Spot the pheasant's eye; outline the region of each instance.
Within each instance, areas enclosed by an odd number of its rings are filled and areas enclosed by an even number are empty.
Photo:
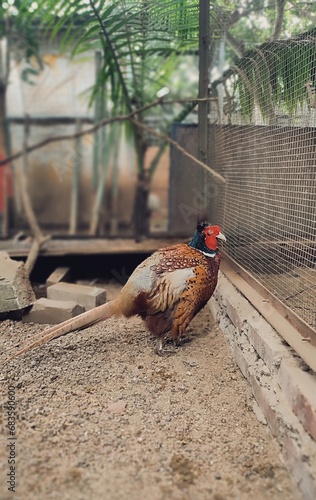
[[[211,231],[210,229],[207,233],[208,236],[211,236],[213,233],[212,229]]]

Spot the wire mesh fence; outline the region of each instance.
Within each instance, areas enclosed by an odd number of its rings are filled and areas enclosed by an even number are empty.
[[[209,165],[223,175],[227,181],[225,192],[211,200],[208,204],[210,218],[221,224],[228,239],[226,248],[230,256],[247,269],[264,285],[312,327],[316,328],[316,112],[316,30],[286,41],[270,42],[250,51],[234,66],[224,73],[224,77],[214,85],[212,96],[217,98],[211,101],[208,153]]]

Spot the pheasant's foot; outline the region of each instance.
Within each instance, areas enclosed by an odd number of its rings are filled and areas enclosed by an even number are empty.
[[[176,354],[177,350],[178,349],[173,350],[165,349],[163,349],[163,342],[162,338],[157,338],[156,342],[155,353],[161,356],[168,356]]]
[[[177,337],[172,340],[173,344],[175,349],[177,349],[182,346],[186,344],[186,343],[190,343],[193,339],[193,338],[187,336],[185,337],[180,337],[182,338]]]

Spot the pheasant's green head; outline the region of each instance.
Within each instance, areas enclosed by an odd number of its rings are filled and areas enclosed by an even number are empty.
[[[219,226],[217,225],[212,225],[206,222],[202,223],[198,224],[196,231],[189,245],[194,248],[201,251],[205,254],[210,256],[214,256],[218,251],[218,240],[227,241]]]

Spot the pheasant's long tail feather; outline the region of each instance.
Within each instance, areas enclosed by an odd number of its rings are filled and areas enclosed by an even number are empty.
[[[48,342],[53,339],[57,338],[76,330],[82,329],[107,319],[118,313],[118,307],[117,300],[114,300],[81,314],[62,323],[58,324],[35,335],[28,340],[28,344],[8,358],[2,363],[4,365],[13,359],[18,357],[29,350]]]

